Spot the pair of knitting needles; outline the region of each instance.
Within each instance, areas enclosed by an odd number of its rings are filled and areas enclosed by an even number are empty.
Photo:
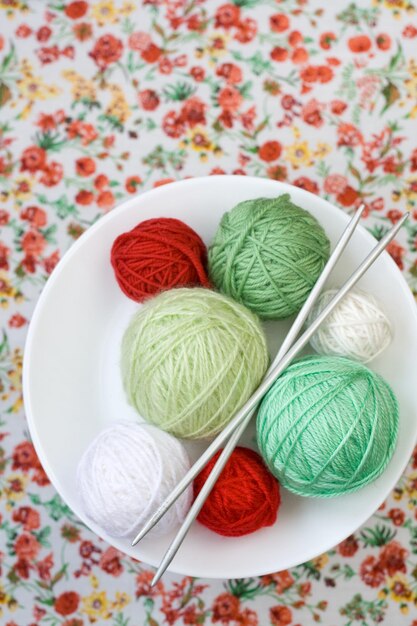
[[[151,586],[156,584],[169,566],[185,538],[190,527],[200,511],[240,438],[251,419],[260,401],[283,371],[304,347],[322,323],[342,299],[353,287],[380,255],[401,228],[409,215],[405,214],[371,251],[360,265],[350,276],[333,298],[301,336],[297,338],[308,315],[324,286],[326,281],[354,232],[365,207],[361,204],[343,232],[333,252],[293,324],[260,386],[223,430],[209,446],[145,525],[132,542],[132,546],[136,545],[156,524],[186,489],[211,458],[221,447],[227,439],[229,439],[209,476],[191,507],[180,529],[168,548],[152,581]]]

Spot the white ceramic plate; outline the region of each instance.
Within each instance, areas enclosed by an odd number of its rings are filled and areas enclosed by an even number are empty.
[[[126,298],[117,285],[109,259],[111,246],[117,235],[152,217],[174,217],[184,220],[209,244],[222,215],[240,201],[263,196],[272,197],[288,191],[295,203],[308,210],[319,219],[334,245],[348,221],[348,216],[322,199],[301,189],[265,179],[231,176],[214,176],[186,180],[158,188],[128,200],[93,226],[73,245],[52,274],[39,300],[29,329],[24,362],[24,393],[28,423],[38,455],[54,486],[71,508],[92,530],[122,551],[152,565],[158,564],[173,535],[155,539],[147,538],[133,549],[129,540],[112,539],[86,519],[81,508],[75,481],[77,463],[88,444],[107,424],[122,418],[137,419],[137,415],[127,403],[122,389],[119,370],[119,346],[124,329],[138,305]],[[199,577],[230,578],[261,575],[300,564],[331,548],[357,529],[379,506],[393,487],[405,468],[417,436],[416,399],[417,310],[410,290],[392,259],[385,252],[360,282],[360,286],[378,297],[394,326],[394,342],[371,366],[385,377],[398,397],[401,414],[397,449],[386,471],[376,482],[353,494],[328,500],[301,498],[282,490],[282,504],[276,525],[241,538],[221,538],[196,522],[169,570]],[[328,286],[337,286],[348,276],[375,244],[373,237],[363,228],[359,227],[332,276]],[[271,354],[275,352],[291,322],[267,323]],[[202,449],[203,444],[191,444],[188,448],[193,459]],[[244,443],[254,440],[251,432]]]

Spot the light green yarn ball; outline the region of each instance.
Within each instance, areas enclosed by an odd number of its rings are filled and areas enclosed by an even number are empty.
[[[257,419],[257,440],[262,455],[270,470],[287,489],[299,495],[328,497],[353,492],[373,481],[382,473],[390,460],[395,448],[398,430],[398,404],[392,390],[382,377],[361,364],[342,357],[326,357],[315,355],[298,360],[286,369],[262,401]]]
[[[125,333],[122,344],[122,374],[124,387],[130,402],[145,419],[176,436],[190,439],[211,437],[221,430],[250,396],[262,379],[268,365],[268,356],[266,340],[258,318],[241,305],[222,295],[206,289],[192,288],[182,288],[167,291],[148,301],[135,316]]]
[[[223,216],[208,254],[210,279],[220,291],[234,298],[265,319],[285,318],[299,311],[328,260],[330,244],[325,232],[317,220],[308,212],[292,203],[288,193],[275,198],[261,198],[241,202]]]

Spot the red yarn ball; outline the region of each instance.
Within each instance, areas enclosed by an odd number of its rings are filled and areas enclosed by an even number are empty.
[[[209,286],[209,282],[205,268],[207,252],[204,243],[196,232],[180,220],[172,218],[158,218],[143,221],[130,231],[122,234],[116,238],[112,247],[111,260],[119,286],[128,297],[138,302],[142,302],[151,296],[163,290],[175,287],[196,285]]]
[[[270,526],[276,521],[280,500],[279,484],[266,467],[260,455],[250,449],[238,446],[231,455],[214,487],[196,519],[211,530],[223,536],[241,536],[254,532],[264,526]],[[220,455],[221,449],[209,462],[197,476],[194,482],[194,498],[198,495]]]

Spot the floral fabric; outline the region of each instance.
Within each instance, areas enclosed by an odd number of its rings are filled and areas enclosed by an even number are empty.
[[[195,580],[169,574],[151,591],[151,568],[116,552],[84,527],[53,490],[37,458],[25,422],[21,385],[22,353],[27,326],[40,291],[57,262],[77,237],[101,216],[131,194],[189,176],[219,173],[256,175],[287,181],[324,197],[350,212],[362,199],[366,204],[366,226],[379,239],[404,210],[411,211],[411,220],[389,250],[415,293],[417,289],[417,14],[411,0],[346,1],[286,0],[161,0],[129,1],[0,0],[0,300],[1,306],[0,391],[3,408],[0,429],[0,566],[0,622],[9,626],[82,626],[93,622],[118,626],[209,624],[237,626],[307,626],[317,622],[329,626],[374,625],[417,626],[417,453],[389,499],[362,528],[328,553],[294,569],[258,578],[227,581]]]

